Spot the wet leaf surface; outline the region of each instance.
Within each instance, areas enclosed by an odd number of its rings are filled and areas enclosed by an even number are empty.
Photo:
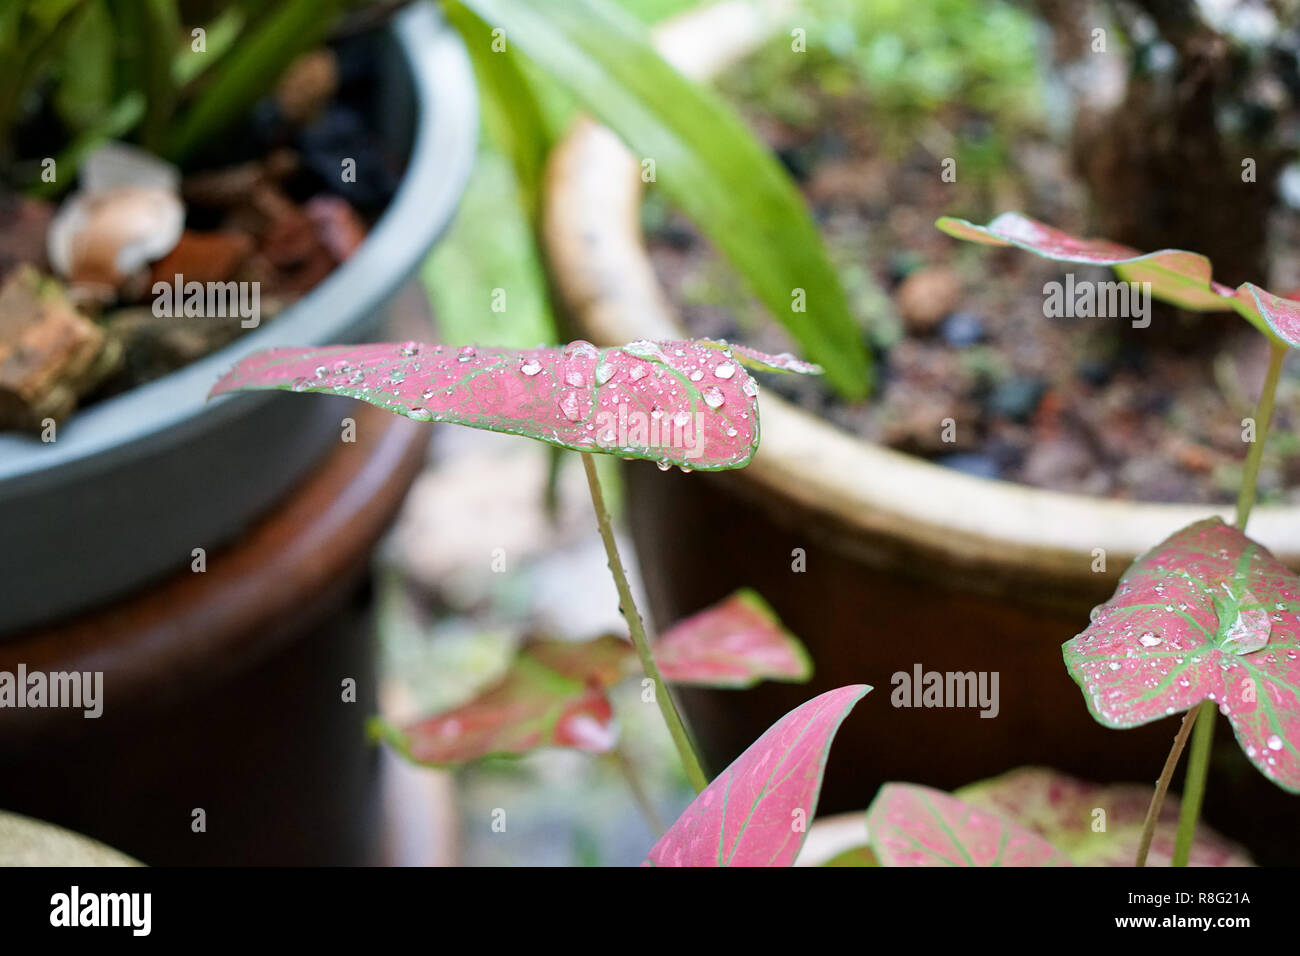
[[[245,358],[218,382],[211,395],[243,390],[270,389],[349,395],[418,421],[445,422],[529,437],[574,450],[656,461],[662,467],[715,470],[743,467],[759,446],[757,385],[728,345],[710,342],[634,342],[622,347],[601,349],[580,340],[564,347],[511,350],[466,347],[458,349],[416,342],[274,349]],[[789,360],[752,353],[772,364],[789,365]]]
[[[1091,626],[1062,647],[1067,668],[1083,691],[1093,717],[1106,726],[1126,729],[1187,710],[1205,700],[1214,701],[1230,723],[1247,757],[1272,781],[1295,793],[1300,787],[1300,579],[1260,545],[1215,517],[1194,523],[1142,555],[1125,573],[1114,596],[1094,610]]]

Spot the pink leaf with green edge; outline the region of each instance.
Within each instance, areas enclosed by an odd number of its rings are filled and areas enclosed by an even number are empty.
[[[541,747],[565,747],[596,753],[608,751],[617,740],[617,729],[605,689],[623,676],[628,644],[614,637],[605,637],[593,642],[536,641],[523,648],[501,681],[466,704],[398,729],[378,722],[376,732],[409,759],[422,764],[440,766],[460,764],[490,756],[519,755]]]
[[[1254,323],[1253,315],[1258,315],[1275,337],[1292,347],[1300,347],[1300,302],[1275,295],[1251,283],[1244,283],[1236,289],[1235,298],[1238,311]]]
[[[1210,260],[1201,254],[1183,250],[1166,249],[1147,254],[1107,240],[1080,238],[1014,212],[1002,213],[985,227],[951,217],[940,218],[935,225],[953,237],[994,245],[1013,245],[1055,261],[1112,267],[1121,279],[1132,282],[1150,282],[1152,295],[1181,308],[1200,311],[1235,310],[1262,331],[1292,347],[1300,347],[1300,302],[1276,296],[1248,282],[1234,289],[1212,280]]]
[[[746,688],[766,679],[796,682],[809,680],[812,674],[812,662],[802,644],[784,628],[771,607],[753,590],[743,589],[721,602],[678,623],[661,636],[654,646],[654,655],[663,677],[670,682],[725,688]]]
[[[718,345],[731,351],[738,360],[749,367],[765,371],[802,374],[823,374],[822,366],[802,360],[788,352],[776,354],[765,353],[748,347],[731,343],[721,342]]]
[[[792,866],[815,812],[830,745],[844,717],[871,688],[865,685],[851,685],[827,692],[793,709],[772,726],[701,793],[650,851],[647,866]]]
[[[813,670],[812,661],[802,643],[784,628],[773,610],[754,590],[745,588],[710,607],[677,623],[654,642],[653,653],[662,677],[671,683],[730,689],[750,688],[763,680],[798,682],[810,680]],[[636,658],[631,644],[607,635],[601,641],[610,641],[607,662],[611,671],[629,665]],[[573,644],[575,654],[582,654],[583,644]],[[558,642],[552,642],[552,647],[563,646]]]
[[[883,785],[866,813],[869,843],[881,865],[911,867],[931,866],[1014,867],[1071,865],[1065,854],[1037,834],[997,813],[970,805],[944,792],[913,784],[892,783]]]
[[[1135,784],[1097,785],[1050,769],[1027,766],[959,789],[952,795],[975,807],[996,812],[1034,832],[1063,851],[1078,865],[1113,867],[1133,866],[1153,788]],[[1230,867],[1254,865],[1246,851],[1202,824],[1198,827],[1189,860],[1189,866]],[[1177,796],[1167,795],[1149,851],[1147,866],[1170,866],[1174,847],[1180,806]]]
[[[447,422],[529,437],[574,450],[650,460],[697,470],[723,470],[747,465],[759,443],[757,385],[727,346],[709,342],[635,342],[623,347],[602,349],[581,341],[562,347],[515,350],[455,348],[409,343],[274,349],[245,358],[215,385],[212,395],[258,388],[349,395],[419,421]]]
[[[1227,717],[1246,756],[1269,778],[1289,792],[1300,790],[1300,579],[1257,543],[1215,517],[1189,525],[1137,559],[1124,574],[1114,596],[1094,610],[1090,627],[1062,646],[1067,669],[1083,691],[1093,717],[1108,727],[1126,728],[1144,724],[1212,700]]]

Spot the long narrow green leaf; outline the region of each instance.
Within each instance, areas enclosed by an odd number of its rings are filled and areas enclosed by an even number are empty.
[[[552,143],[552,135],[531,84],[523,72],[518,56],[508,48],[500,52],[493,52],[491,28],[456,0],[447,0],[444,9],[448,22],[460,33],[471,56],[479,86],[485,123],[490,137],[510,159],[523,203],[532,224],[536,225],[540,203],[541,186],[546,157]]]
[[[788,329],[809,357],[823,366],[829,383],[842,395],[861,398],[870,388],[871,370],[866,348],[815,226],[796,189],[771,154],[716,96],[685,79],[654,52],[641,25],[605,0],[463,0],[488,25],[502,28],[508,48],[515,45],[623,138],[640,156],[655,160],[656,181],[728,257],[757,296]],[[794,311],[802,289],[807,311]]]
[[[285,0],[249,30],[216,68],[212,76],[192,105],[181,117],[168,142],[166,153],[172,160],[181,161],[191,155],[206,141],[245,114],[257,99],[266,94],[276,79],[295,57],[321,41],[333,25],[344,0]]]
[[[58,80],[53,97],[55,107],[60,117],[72,131],[79,132],[96,123],[114,100],[114,68],[115,38],[113,21],[105,0],[93,0],[83,15],[77,18],[57,55]]]

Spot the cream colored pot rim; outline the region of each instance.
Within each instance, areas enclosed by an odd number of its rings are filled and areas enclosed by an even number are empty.
[[[845,534],[901,540],[927,554],[968,566],[1033,572],[1058,581],[1093,582],[1096,548],[1105,551],[1108,573],[1113,575],[1135,557],[1179,528],[1214,513],[1231,521],[1230,509],[1195,505],[1119,501],[1033,488],[1006,481],[981,479],[868,443],[767,392],[760,397],[761,445],[751,464],[739,474],[781,504],[831,514]],[[544,210],[544,247],[558,291],[582,333],[604,346],[640,339],[678,339],[689,337],[653,272],[640,229],[641,164],[610,131],[590,121],[580,121],[553,152],[548,169]],[[661,52],[681,69],[700,78],[734,61],[761,41],[773,20],[768,6],[726,3],[672,20],[655,35]],[[1250,534],[1293,566],[1300,564],[1300,506],[1257,507],[1251,517]]]

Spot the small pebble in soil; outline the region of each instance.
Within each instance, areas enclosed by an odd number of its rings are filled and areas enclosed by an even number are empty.
[[[923,335],[935,331],[942,320],[956,309],[962,297],[961,285],[955,271],[942,266],[921,269],[912,273],[901,283],[895,294],[897,307],[907,329],[915,334]]]
[[[1017,422],[1026,422],[1039,405],[1045,390],[1044,384],[1038,379],[1017,377],[1000,383],[993,391],[988,400],[988,407],[995,414]]]
[[[962,348],[977,344],[984,338],[985,328],[983,318],[971,312],[959,311],[946,316],[940,328],[940,335],[945,342],[955,347]]]
[[[996,462],[988,455],[976,453],[956,453],[937,457],[935,463],[972,476],[991,479],[999,478],[1000,471]]]

